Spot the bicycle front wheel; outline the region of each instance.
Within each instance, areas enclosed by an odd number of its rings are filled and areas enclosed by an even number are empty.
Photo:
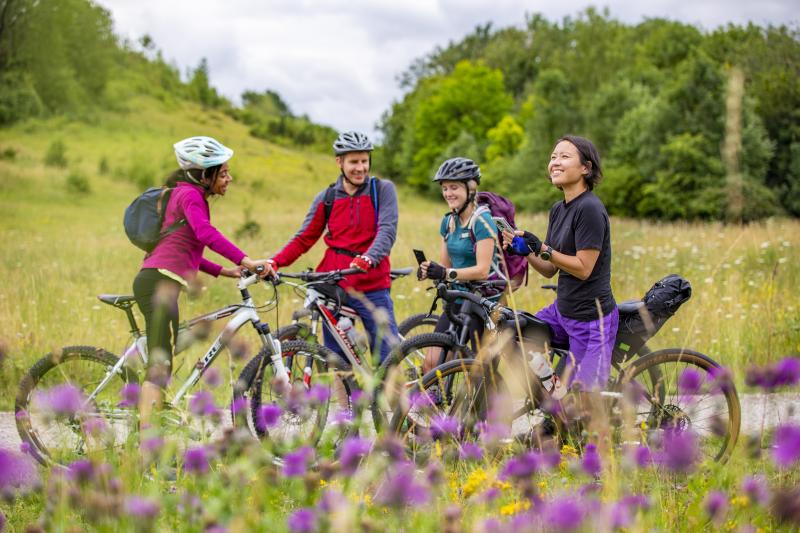
[[[439,319],[439,315],[430,315],[426,313],[420,313],[411,316],[402,321],[398,326],[398,331],[402,341],[409,339],[415,336],[427,333],[433,333],[437,324]]]
[[[380,366],[377,375],[382,379],[375,391],[375,398],[372,404],[372,410],[373,422],[377,431],[381,431],[401,396],[407,392],[409,388],[423,376],[423,363],[428,356],[436,364],[440,361],[460,359],[474,359],[475,355],[469,347],[458,345],[451,335],[443,333],[427,333],[412,337],[396,346]]]
[[[410,391],[395,409],[388,428],[398,435],[404,443],[409,457],[418,462],[427,461],[436,451],[438,439],[454,439],[460,444],[479,438],[479,423],[486,421],[491,401],[499,394],[506,394],[505,387],[501,378],[492,367],[472,359],[460,359],[446,362],[425,375]]]
[[[54,463],[65,465],[91,452],[122,446],[126,442],[139,406],[124,403],[121,389],[128,384],[138,384],[138,379],[133,371],[123,366],[115,374],[110,371],[119,360],[116,356],[102,349],[86,346],[69,346],[38,360],[22,379],[15,403],[16,424],[22,442],[30,446],[30,453],[42,464]]]
[[[729,375],[714,361],[703,354],[688,350],[666,349],[651,353],[635,361],[623,371],[617,391],[634,392],[624,394],[633,404],[634,424],[637,432],[642,432],[648,444],[658,443],[667,431],[692,431],[697,441],[697,447],[700,458],[723,462],[728,459],[735,445],[740,431],[741,411],[738,395]]]
[[[289,373],[291,384],[286,386],[276,379],[275,368],[271,360],[263,351],[250,361],[241,374],[235,393],[235,404],[240,397],[248,401],[247,417],[235,416],[233,421],[238,425],[247,425],[253,434],[262,440],[269,442],[276,454],[282,454],[301,444],[315,446],[323,440],[337,442],[351,431],[349,423],[353,416],[352,404],[350,396],[353,389],[351,377],[336,366],[338,355],[323,346],[295,340],[281,343],[283,360]]]

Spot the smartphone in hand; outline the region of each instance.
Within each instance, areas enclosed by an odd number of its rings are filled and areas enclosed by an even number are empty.
[[[515,228],[503,217],[499,216],[494,216],[493,219],[497,227],[501,231],[507,231],[513,234],[515,232]]]
[[[413,249],[414,255],[419,265],[423,262],[427,261],[426,257],[423,251],[417,249]]]

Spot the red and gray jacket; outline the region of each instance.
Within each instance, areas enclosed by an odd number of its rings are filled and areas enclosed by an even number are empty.
[[[326,230],[326,213],[325,204],[327,188],[316,195],[299,231],[272,259],[281,267],[288,266],[313,246],[323,234],[327,249],[316,271],[327,271],[348,268],[354,256],[363,255],[368,256],[376,267],[365,273],[348,277],[339,284],[344,288],[350,287],[363,292],[389,288],[391,284],[389,255],[396,238],[398,219],[397,193],[393,183],[384,179],[369,178],[351,197],[344,189],[341,175],[333,186],[334,195]],[[370,195],[370,180],[375,180],[377,201],[375,206]]]

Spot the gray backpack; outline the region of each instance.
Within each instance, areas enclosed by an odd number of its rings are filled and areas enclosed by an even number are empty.
[[[125,232],[129,240],[139,248],[148,253],[154,249],[160,240],[188,223],[185,219],[178,220],[162,231],[165,213],[173,189],[165,187],[151,187],[132,201],[125,211],[123,221]]]

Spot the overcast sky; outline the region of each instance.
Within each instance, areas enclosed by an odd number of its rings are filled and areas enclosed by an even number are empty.
[[[208,61],[212,86],[237,103],[243,90],[277,90],[295,114],[308,114],[312,120],[341,129],[357,129],[371,134],[382,113],[403,95],[396,78],[416,59],[471,32],[478,25],[491,21],[495,28],[524,25],[526,13],[541,13],[555,22],[568,15],[574,16],[592,3],[582,0],[541,1],[537,0],[226,0],[96,0],[111,11],[117,34],[135,41],[145,34],[150,35],[167,60],[176,63],[182,72],[197,65],[204,56]],[[666,17],[710,29],[729,23],[786,24],[797,28],[800,18],[795,0],[610,0],[592,5],[608,7],[613,18],[634,24],[646,17]]]

